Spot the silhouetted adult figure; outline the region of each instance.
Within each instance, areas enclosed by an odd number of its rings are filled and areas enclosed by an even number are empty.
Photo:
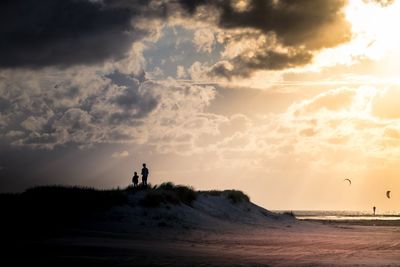
[[[147,180],[149,173],[148,167],[147,169],[145,162],[144,164],[143,162],[143,167],[141,172],[142,178],[142,183],[143,185],[147,185]]]
[[[132,182],[134,187],[137,187],[138,185],[139,180],[139,176],[138,176],[137,172],[134,172],[134,176],[132,178]]]
[[[373,210],[373,215],[375,216],[376,211],[376,207],[374,205]]]

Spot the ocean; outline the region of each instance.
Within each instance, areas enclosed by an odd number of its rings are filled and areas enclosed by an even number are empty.
[[[400,220],[400,213],[377,213],[374,216],[372,212],[352,211],[321,211],[311,210],[313,211],[301,210],[285,211],[279,210],[281,211],[274,211],[279,213],[288,212],[293,212],[297,219],[302,220],[328,220],[332,221],[349,220],[353,221],[354,220]]]

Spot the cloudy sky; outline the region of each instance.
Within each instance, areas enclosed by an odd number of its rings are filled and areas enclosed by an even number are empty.
[[[146,162],[150,169],[150,182],[154,184],[166,181],[191,185],[198,189],[222,189],[235,188],[245,191],[253,201],[269,209],[317,209],[370,210],[374,204],[380,211],[399,211],[396,205],[400,200],[400,80],[398,76],[400,37],[395,29],[400,24],[400,2],[391,0],[197,0],[14,0],[0,2],[0,192],[21,191],[31,186],[46,184],[75,184],[105,188],[127,186],[134,170],[140,171],[141,163]],[[385,190],[392,190],[392,200],[386,199]],[[352,187],[342,181],[349,177],[353,182]]]

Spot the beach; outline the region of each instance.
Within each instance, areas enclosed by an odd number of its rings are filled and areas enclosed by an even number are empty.
[[[398,226],[367,226],[350,224],[345,222],[326,225],[316,222],[301,222],[280,227],[275,226],[260,228],[218,232],[212,231],[194,231],[178,232],[173,229],[162,229],[148,234],[151,238],[140,235],[91,231],[74,233],[64,237],[20,244],[22,251],[28,251],[32,261],[36,260],[48,265],[69,266],[76,264],[83,264],[87,266],[400,266],[400,230]]]
[[[181,204],[176,205],[166,204],[151,208],[138,205],[145,195],[144,191],[129,195],[128,203],[116,206],[98,216],[85,220],[78,225],[70,226],[58,231],[45,229],[43,235],[34,228],[16,237],[8,230],[9,239],[3,239],[5,259],[16,266],[23,264],[39,264],[43,266],[224,266],[400,266],[400,220],[300,220],[287,213],[274,213],[247,201],[233,202],[222,192],[216,193],[198,192],[197,198],[191,205]]]

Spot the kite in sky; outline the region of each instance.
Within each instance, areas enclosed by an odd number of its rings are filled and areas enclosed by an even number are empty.
[[[352,183],[350,179],[344,179],[344,181],[348,181],[349,183],[350,186],[351,184]]]

